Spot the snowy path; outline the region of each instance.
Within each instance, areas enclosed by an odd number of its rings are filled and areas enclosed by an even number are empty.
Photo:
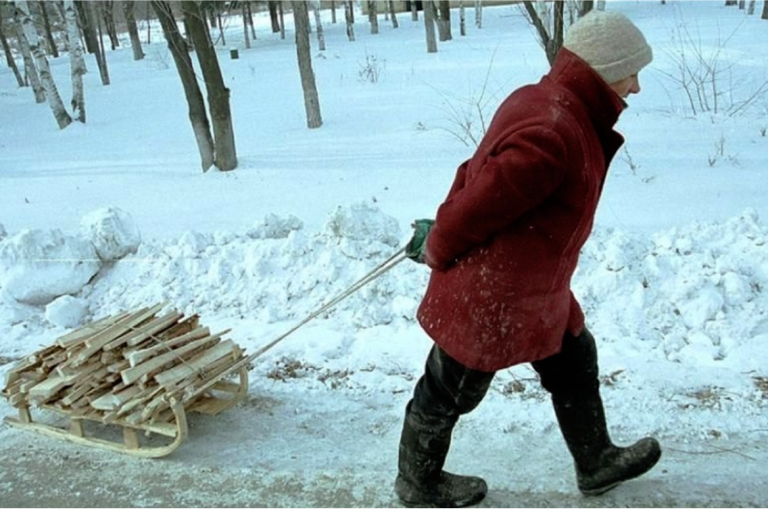
[[[0,494],[6,507],[398,507],[391,486],[396,467],[396,451],[399,432],[399,404],[405,397],[394,398],[397,405],[383,405],[376,399],[351,397],[345,393],[330,390],[322,409],[300,409],[312,397],[302,393],[266,395],[254,390],[243,404],[214,418],[190,415],[190,436],[176,452],[162,460],[144,460],[62,442],[4,426],[0,427]],[[455,471],[480,474],[489,481],[490,494],[480,507],[761,507],[768,505],[763,468],[768,458],[768,434],[755,439],[693,444],[663,440],[664,454],[658,466],[647,475],[598,498],[582,498],[576,490],[569,457],[557,431],[550,429],[540,434],[528,430],[508,434],[507,448],[497,448],[483,442],[496,441],[495,427],[482,412],[459,425],[448,466]],[[5,404],[0,410],[3,415],[11,413]],[[349,431],[361,431],[356,438]]]

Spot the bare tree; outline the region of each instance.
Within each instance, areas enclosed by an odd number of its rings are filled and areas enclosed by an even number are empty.
[[[438,50],[435,29],[435,12],[433,0],[425,0],[423,4],[424,10],[424,16],[426,36],[427,46],[427,53],[436,53]]]
[[[451,29],[450,2],[449,0],[441,0],[438,2],[439,8],[439,16],[437,21],[439,38],[440,41],[447,41],[452,39]]]
[[[84,1],[77,1],[76,5],[80,12],[80,16],[81,28],[84,34],[86,43],[86,47],[90,53],[93,53],[96,59],[100,74],[101,80],[103,85],[109,85],[110,82],[106,59],[97,35],[97,19],[94,13],[94,2]]]
[[[345,15],[346,27],[346,31],[349,41],[355,41],[354,24],[354,19],[353,2],[345,1],[344,3]]]
[[[474,0],[475,18],[475,24],[478,29],[482,29],[482,6],[483,8],[482,0]]]
[[[31,17],[29,6],[27,0],[16,0],[15,4],[20,14],[22,28],[23,32],[35,61],[45,93],[54,116],[60,129],[66,128],[72,121],[62,101],[50,70],[49,64],[43,48],[40,42],[35,26]]]
[[[214,145],[203,97],[197,82],[187,45],[180,33],[168,1],[151,0],[151,4],[156,13],[181,80],[189,110],[188,112],[199,150],[203,171],[207,171],[214,163]]]
[[[532,2],[527,0],[523,2],[530,21],[534,26],[538,33],[549,62],[552,66],[563,43],[564,17],[564,10],[565,2],[554,2],[554,24],[551,32],[548,30],[545,22],[537,11]]]
[[[135,1],[129,1],[127,0],[123,2],[123,10],[131,42],[133,53],[133,60],[140,60],[144,58],[144,54],[139,37],[137,24],[134,13],[135,5]]]
[[[46,102],[46,94],[43,86],[28,42],[25,36],[17,13],[14,13],[14,27],[19,48],[21,52],[24,64],[25,73],[34,94],[36,103],[42,103]]]
[[[459,16],[460,20],[459,24],[460,28],[460,36],[466,36],[466,15],[464,1],[460,0],[459,3]]]
[[[70,60],[71,75],[73,87],[71,105],[74,118],[82,123],[86,123],[86,116],[83,81],[82,77],[87,71],[85,62],[83,57],[77,21],[77,15],[73,0],[65,0],[64,4],[65,8],[65,19],[67,28],[68,42],[68,49]]]
[[[302,85],[308,128],[319,128],[322,124],[322,120],[319,101],[311,59],[311,53],[309,31],[309,15],[306,1],[292,1],[293,6],[295,26],[295,33],[298,62]]]
[[[270,15],[271,25],[273,33],[277,33],[281,31],[280,23],[278,17],[278,8],[277,4],[282,2],[272,1],[268,1],[268,8]]]
[[[748,7],[748,15],[754,15],[755,9],[756,0],[750,0]]]
[[[379,34],[378,17],[378,13],[377,2],[374,0],[369,0],[367,4],[368,8],[369,19],[371,30],[371,34]]]
[[[233,126],[229,100],[231,91],[225,86],[215,50],[210,44],[205,23],[205,18],[196,1],[184,0],[182,4],[182,9],[190,31],[188,35],[193,41],[205,84],[214,138],[214,163],[220,171],[229,171],[237,167],[237,159]]]
[[[393,26],[395,29],[399,28],[399,24],[397,18],[395,9],[394,2],[393,0],[390,0],[387,2],[389,11]]]
[[[2,44],[5,54],[7,63],[15,75],[19,87],[25,87],[26,85],[24,80],[19,70],[8,42],[3,29],[3,5],[0,3],[0,41]]]
[[[317,35],[319,48],[320,51],[324,51],[326,50],[324,34],[321,17],[319,1],[312,1],[312,7],[314,15]]]
[[[250,37],[248,24],[248,9],[247,11],[248,2],[241,2],[241,11],[243,22],[243,26],[245,46],[246,49],[250,49],[251,47]]]
[[[59,54],[56,43],[53,36],[50,21],[47,10],[46,6],[46,2],[39,0],[38,2],[40,14],[41,14],[43,22],[43,26],[45,33],[48,46],[52,57],[57,58],[59,57]]]

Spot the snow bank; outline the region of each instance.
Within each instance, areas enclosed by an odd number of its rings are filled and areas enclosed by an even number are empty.
[[[94,211],[84,216],[81,222],[81,231],[85,238],[91,241],[99,257],[105,261],[120,259],[137,250],[141,242],[141,235],[130,214],[116,207],[110,207]]]
[[[44,305],[60,295],[78,293],[82,288],[100,269],[101,263],[92,244],[77,237],[64,235],[59,229],[52,230],[26,230],[0,241],[0,288],[13,299],[22,303],[34,305]]]
[[[181,311],[239,317],[263,324],[300,319],[338,295],[396,252],[407,239],[396,220],[371,203],[335,208],[317,234],[308,232],[299,218],[269,215],[244,234],[187,232],[177,239],[139,244],[132,259],[120,259],[88,283],[100,268],[92,243],[56,232],[26,231],[0,242],[1,287],[18,301],[41,306],[62,295],[74,295],[47,309],[46,320],[60,327],[74,326],[81,321],[168,300]],[[572,286],[586,313],[588,325],[605,344],[621,341],[621,351],[696,365],[734,364],[754,361],[765,353],[768,324],[768,232],[754,210],[721,223],[687,225],[646,236],[598,226],[584,249]],[[339,304],[327,318],[345,331],[401,323],[411,324],[428,278],[428,268],[407,261]],[[106,210],[89,217],[86,223],[114,256],[135,245],[118,243],[139,232],[114,221],[130,219],[127,214]]]
[[[696,223],[657,233],[649,239],[612,229],[597,229],[585,247],[574,281],[574,288],[585,309],[588,322],[603,336],[611,334],[615,339],[628,338],[635,340],[638,351],[654,351],[667,360],[709,363],[726,360],[732,351],[768,333],[768,244],[768,230],[761,224],[755,211],[749,209],[744,214],[721,223],[702,224]]]

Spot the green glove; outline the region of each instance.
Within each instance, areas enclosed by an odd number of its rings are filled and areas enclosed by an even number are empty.
[[[412,228],[414,228],[414,234],[410,241],[406,244],[406,256],[419,264],[425,262],[424,258],[426,250],[426,243],[427,237],[435,221],[431,219],[420,219],[412,222]]]

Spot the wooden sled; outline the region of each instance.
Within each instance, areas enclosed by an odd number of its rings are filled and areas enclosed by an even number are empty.
[[[63,440],[91,447],[109,450],[144,458],[159,458],[169,455],[181,445],[188,435],[187,412],[195,412],[214,416],[235,405],[247,395],[248,385],[248,375],[245,367],[238,370],[239,382],[223,381],[214,384],[208,392],[191,402],[188,407],[177,401],[170,401],[171,419],[137,424],[119,420],[106,423],[102,417],[91,415],[81,415],[64,409],[46,405],[40,409],[51,412],[68,421],[68,428],[62,428],[51,423],[34,420],[30,411],[30,406],[18,406],[19,418],[6,417],[5,422],[11,426]],[[106,425],[122,428],[122,441],[89,435],[86,431],[86,423]],[[161,445],[142,446],[140,434],[147,436],[158,436],[167,442]]]
[[[214,415],[233,406],[247,395],[248,384],[247,365],[242,349],[229,339],[221,340],[226,331],[214,334],[206,327],[200,326],[197,314],[187,318],[175,311],[160,315],[164,305],[160,304],[131,313],[123,313],[100,320],[60,337],[52,344],[19,361],[8,373],[6,386],[1,393],[19,412],[18,417],[5,419],[10,425],[68,441],[143,457],[162,457],[174,451],[188,436],[187,415],[191,411]],[[109,432],[110,426],[122,429],[122,440]],[[32,416],[31,407],[44,411],[46,415]]]

